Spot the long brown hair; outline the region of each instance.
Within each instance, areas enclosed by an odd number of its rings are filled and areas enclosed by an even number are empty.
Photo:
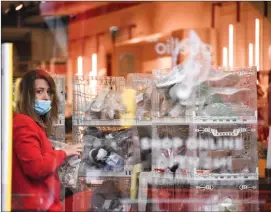
[[[21,113],[29,116],[41,126],[45,129],[48,136],[53,134],[53,124],[58,118],[59,100],[56,93],[56,87],[55,82],[49,73],[41,69],[35,69],[27,72],[22,78],[20,82],[18,94],[18,99],[16,105],[16,109],[18,113]],[[35,100],[35,79],[41,79],[45,80],[48,84],[50,88],[51,92],[51,109],[48,113],[43,116],[39,116],[34,110]]]

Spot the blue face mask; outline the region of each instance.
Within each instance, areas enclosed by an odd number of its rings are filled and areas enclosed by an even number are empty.
[[[51,107],[51,101],[49,100],[35,100],[35,104],[34,108],[37,114],[42,115],[44,115],[50,111]]]

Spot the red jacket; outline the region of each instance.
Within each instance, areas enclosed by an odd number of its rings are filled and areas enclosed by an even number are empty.
[[[64,161],[66,157],[65,151],[59,150],[53,150],[51,144],[46,135],[45,130],[41,127],[32,119],[29,116],[21,114],[15,114],[13,120],[13,136],[12,187],[12,209],[17,210],[54,211],[61,211],[60,194],[60,184],[58,176],[57,169]]]

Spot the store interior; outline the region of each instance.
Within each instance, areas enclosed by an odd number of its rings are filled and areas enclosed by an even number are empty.
[[[98,191],[102,192],[117,188],[124,203],[121,211],[271,211],[271,142],[269,131],[271,120],[271,77],[271,1],[247,2],[220,1],[184,2],[136,2],[44,1],[1,1],[1,43],[13,43],[13,77],[14,85],[29,69],[42,68],[52,74],[55,78],[62,105],[55,135],[52,140],[59,141],[52,145],[64,145],[83,142],[86,147],[91,143],[88,152],[96,145],[104,146],[115,145],[119,164],[124,163],[122,171],[113,171],[111,166],[93,171],[86,161],[86,156],[82,156],[80,165],[70,168],[76,174],[76,182],[71,183],[65,173],[69,168],[64,167],[60,170],[63,187],[62,201],[67,211],[89,211],[93,194]],[[177,74],[170,85],[166,85],[158,80],[167,78],[181,63],[184,67],[189,58],[186,54],[200,51],[194,58],[201,61],[201,73],[194,79],[192,75],[183,85],[199,88],[196,92],[201,94],[205,87],[195,81],[201,81],[207,84],[210,92],[223,94],[216,99],[218,105],[228,100],[227,107],[219,108],[220,118],[205,119],[197,118],[207,114],[207,106],[194,110],[191,105],[197,104],[193,98],[180,101],[180,105],[171,106],[173,99],[171,90],[180,83]],[[226,169],[211,169],[202,164],[199,169],[191,171],[188,167],[169,172],[165,171],[159,158],[164,154],[155,149],[142,147],[142,142],[149,146],[166,138],[180,138],[187,145],[181,145],[179,156],[196,156],[200,159],[207,157],[215,158],[230,157],[236,161],[231,163],[233,171],[228,173]],[[188,144],[192,134],[196,138],[215,140],[215,144],[233,137],[237,145],[239,141],[246,146],[246,156],[242,157],[232,150],[206,151],[193,151]],[[223,197],[238,200],[236,205],[221,207],[209,202],[219,201]],[[247,184],[233,185],[227,182],[246,175]],[[223,74],[216,77],[212,73],[213,69],[218,70]],[[102,111],[98,109],[98,101],[102,100],[104,107]],[[224,118],[234,110],[234,118]],[[180,47],[187,40],[183,48],[187,48],[185,54]],[[194,173],[192,182],[187,178]],[[200,47],[193,45],[194,41],[199,43]],[[222,178],[230,178],[225,184]],[[209,69],[206,76],[202,70]],[[228,87],[221,92],[221,86]],[[184,94],[180,92],[175,98]],[[242,186],[250,187],[244,190]],[[192,204],[194,200],[200,201]],[[210,113],[215,113],[213,108]],[[268,147],[270,154],[268,159]]]

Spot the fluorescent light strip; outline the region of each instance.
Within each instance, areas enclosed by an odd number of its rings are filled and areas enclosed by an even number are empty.
[[[77,59],[77,72],[78,76],[83,76],[83,60],[82,56],[79,56]]]
[[[227,67],[228,65],[228,49],[225,47],[223,47],[223,67]]]
[[[260,66],[259,68],[260,54],[260,21],[259,19],[255,19],[255,64],[257,68],[257,71],[259,71],[259,70]]]
[[[231,23],[229,26],[229,67],[232,68],[233,68],[233,55],[234,57],[233,52],[234,52],[233,49],[233,38],[234,40],[233,35],[233,29],[234,31],[233,26]]]
[[[93,76],[97,76],[97,55],[98,54],[94,53],[92,55],[92,72]]]
[[[253,66],[253,44],[251,43],[249,43],[249,65],[250,67]]]

